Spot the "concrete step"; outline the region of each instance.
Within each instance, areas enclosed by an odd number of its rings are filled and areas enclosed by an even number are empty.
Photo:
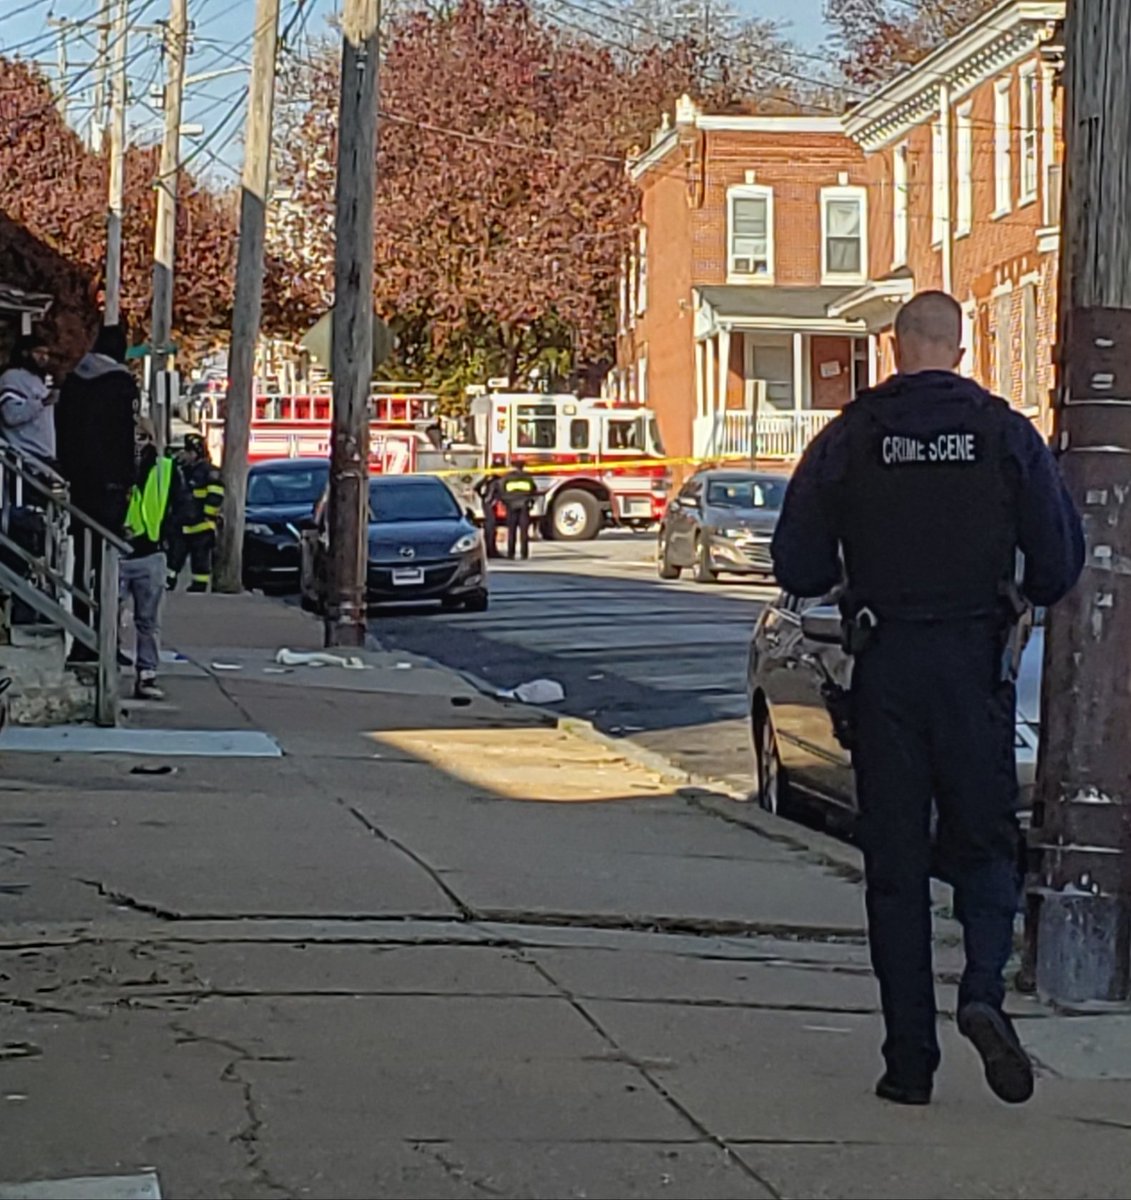
[[[51,626],[15,626],[10,630],[10,644],[0,646],[0,674],[11,677],[12,685],[8,693],[10,719],[14,724],[40,726],[64,724],[94,719],[95,695],[93,671],[82,671],[81,675],[66,666],[64,634]]]

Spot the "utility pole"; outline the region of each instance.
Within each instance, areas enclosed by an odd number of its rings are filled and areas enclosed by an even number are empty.
[[[67,90],[68,61],[67,44],[67,37],[71,30],[71,22],[65,18],[47,17],[47,24],[56,28],[57,32],[57,65],[58,85],[57,108],[61,120],[66,123],[68,111]]]
[[[328,596],[325,623],[326,646],[362,646],[366,636],[366,587],[368,511],[369,398],[373,369],[374,215],[376,171],[379,0],[346,0],[341,19],[343,37],[335,205],[335,286],[332,331],[333,422],[330,483]]]
[[[122,231],[126,129],[127,80],[126,69],[126,50],[128,19],[128,0],[117,0],[112,31],[111,99],[109,185],[107,232],[107,251],[105,279],[104,324],[113,325],[120,322]]]
[[[152,370],[150,376],[151,415],[156,428],[158,452],[163,452],[167,439],[169,416],[164,398],[169,394],[158,385],[157,372],[169,370],[170,356],[166,349],[170,343],[172,331],[176,212],[180,157],[180,136],[188,29],[188,0],[171,0],[170,17],[165,40],[166,72],[163,100],[164,132],[157,183],[152,312],[150,346]]]
[[[1131,75],[1125,70],[1126,48],[1131,42],[1131,7],[1126,0],[1069,0],[1065,28],[1065,191],[1061,265],[1060,374],[1054,438],[1069,488],[1084,515],[1087,550],[1084,577],[1071,596],[1050,612],[1045,656],[1041,751],[1033,839],[1040,858],[1032,884],[1038,902],[1037,989],[1050,1000],[1068,1005],[1129,1000],[1131,991],[1131,701],[1127,681],[1131,623],[1131,494],[1127,486],[1131,462]]]
[[[89,146],[96,153],[102,153],[106,132],[106,99],[107,63],[109,48],[110,20],[111,16],[110,0],[100,0],[99,13],[97,25],[98,35],[93,103],[89,132]]]
[[[242,590],[242,556],[250,424],[253,408],[255,353],[260,329],[272,126],[277,63],[279,0],[257,0],[256,4],[241,194],[237,269],[228,368],[229,382],[225,408],[222,474],[225,490],[218,546],[215,585],[218,591],[236,593]]]

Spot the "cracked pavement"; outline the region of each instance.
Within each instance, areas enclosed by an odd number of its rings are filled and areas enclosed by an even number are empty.
[[[170,759],[168,775],[134,774],[135,759],[5,754],[0,825],[0,1182],[157,1170],[165,1197],[454,1197],[1123,1197],[1131,1062],[1098,1026],[1060,1021],[1020,998],[1013,1006],[1042,1064],[1038,1099],[1020,1113],[995,1104],[950,1019],[943,1019],[944,1065],[935,1106],[923,1113],[889,1109],[872,1098],[880,1030],[851,853],[734,807],[711,812],[701,793],[548,723],[537,713],[496,704],[421,661],[374,654],[363,679],[280,679],[257,668],[215,676],[198,665],[239,658],[239,638],[300,648],[318,635],[300,614],[255,598],[177,597],[170,639],[196,663],[169,675],[169,707],[137,710],[135,724],[266,729],[286,750],[282,760]],[[958,952],[944,922],[938,960],[940,1002],[952,1015]]]

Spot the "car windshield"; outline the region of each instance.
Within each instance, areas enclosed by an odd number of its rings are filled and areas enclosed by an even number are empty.
[[[786,486],[785,481],[765,478],[708,481],[706,498],[709,505],[726,508],[779,510],[781,506]]]
[[[460,509],[451,491],[440,481],[413,480],[393,483],[376,481],[370,484],[370,504],[371,520],[378,523],[459,519]]]
[[[327,468],[314,466],[307,469],[267,470],[253,471],[248,478],[247,507],[257,508],[314,506],[321,496],[325,488],[328,474]]]

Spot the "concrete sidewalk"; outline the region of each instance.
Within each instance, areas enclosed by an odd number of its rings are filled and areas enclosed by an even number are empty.
[[[0,1197],[35,1194],[22,1181],[113,1175],[120,1182],[76,1185],[75,1195],[395,1197],[1108,1197],[1125,1196],[1131,1054],[1121,1017],[1066,1021],[1019,999],[1014,1006],[1042,1064],[1039,1097],[1026,1110],[1005,1110],[986,1091],[971,1053],[944,1021],[945,1064],[931,1110],[896,1111],[871,1098],[880,1032],[852,852],[753,813],[754,828],[731,819],[724,803],[520,706],[501,705],[426,660],[370,650],[362,668],[278,666],[276,651],[320,649],[317,622],[261,597],[174,597],[167,636],[182,658],[166,670],[167,702],[130,706],[132,730],[265,735],[283,752],[278,758],[214,754],[5,753],[0,793],[0,1181]],[[951,1011],[958,952],[945,922],[939,952],[940,998]]]

